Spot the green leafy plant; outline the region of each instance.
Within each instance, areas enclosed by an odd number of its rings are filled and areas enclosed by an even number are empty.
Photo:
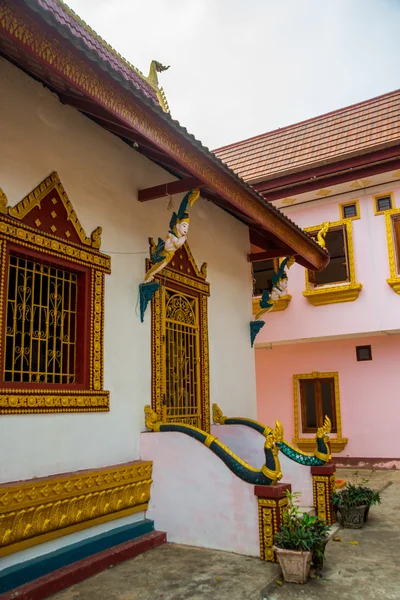
[[[381,500],[379,492],[364,485],[359,484],[347,483],[345,487],[341,490],[332,492],[331,501],[335,509],[339,510],[342,508],[349,508],[361,506],[370,506],[374,504],[380,504]],[[365,483],[369,481],[363,480],[362,483]]]
[[[290,493],[288,490],[287,494],[288,502],[288,506],[283,516],[283,520],[279,531],[274,538],[275,545],[279,548],[298,551],[313,551],[314,556],[323,557],[324,548],[326,543],[329,530],[329,526],[323,521],[315,516],[311,516],[305,513],[301,513],[297,501],[299,493]]]

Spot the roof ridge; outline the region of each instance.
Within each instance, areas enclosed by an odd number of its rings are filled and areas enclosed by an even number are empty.
[[[223,151],[228,150],[231,148],[237,148],[244,144],[246,144],[251,141],[270,136],[271,135],[315,121],[319,119],[343,112],[356,107],[371,104],[375,101],[398,94],[400,94],[400,89],[397,89],[390,92],[365,100],[325,113],[294,123],[268,131],[258,135],[249,137],[218,148],[213,149],[213,153],[219,153]]]
[[[91,35],[98,41],[117,58],[123,62],[127,67],[140,76],[142,80],[152,88],[155,89],[151,84],[143,73],[116,50],[93,29],[71,8],[68,5],[64,0],[56,0],[57,3],[67,12]]]

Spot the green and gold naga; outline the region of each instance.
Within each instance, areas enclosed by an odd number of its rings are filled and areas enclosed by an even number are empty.
[[[321,466],[328,462],[331,458],[330,450],[328,444],[331,427],[331,420],[326,415],[323,427],[318,428],[316,436],[316,448],[313,453],[306,453],[294,447],[289,443],[283,439],[283,435],[279,440],[276,440],[276,445],[282,453],[292,460],[300,464],[307,466]],[[271,431],[271,428],[255,420],[239,417],[228,417],[224,416],[222,411],[217,404],[212,404],[213,414],[213,420],[215,424],[226,425],[241,425],[249,427],[258,432],[268,439]]]
[[[194,426],[183,424],[176,424],[164,423],[158,420],[156,413],[148,405],[144,407],[146,427],[151,430],[158,432],[178,432],[190,436],[206,446],[223,461],[228,468],[239,478],[248,483],[258,485],[275,485],[282,477],[278,455],[279,451],[279,444],[283,439],[283,429],[281,424],[277,421],[274,431],[270,427],[268,432],[265,436],[264,450],[265,456],[265,463],[259,470],[248,464],[236,455],[214,436]]]

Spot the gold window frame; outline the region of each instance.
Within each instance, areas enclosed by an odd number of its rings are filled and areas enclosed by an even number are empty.
[[[309,278],[309,270],[305,269],[305,291],[303,291],[303,295],[312,305],[317,306],[336,303],[354,301],[357,299],[362,288],[362,284],[357,283],[356,277],[353,240],[352,223],[354,219],[351,218],[329,223],[329,231],[337,228],[344,227],[346,232],[347,255],[348,265],[349,281],[345,283],[340,282],[337,284],[327,284],[322,286],[314,287]],[[322,229],[323,224],[308,227],[303,230],[310,234],[316,234]]]
[[[6,288],[7,251],[9,243],[40,254],[46,262],[51,262],[52,257],[63,261],[75,265],[83,265],[90,273],[90,297],[87,302],[90,307],[90,330],[88,348],[89,384],[87,389],[63,386],[51,388],[27,383],[25,387],[7,387],[5,381],[0,389],[0,414],[53,413],[78,412],[103,412],[109,410],[109,392],[103,389],[104,367],[103,345],[104,333],[104,285],[105,275],[111,272],[111,258],[99,251],[101,240],[101,229],[97,228],[88,238],[85,233],[56,172],[54,172],[14,207],[7,206],[7,197],[0,189],[0,306],[4,307]],[[27,225],[24,220],[34,208],[44,211],[42,204],[45,198],[54,189],[60,201],[60,210],[65,212],[65,217],[68,227],[63,238],[43,231],[43,223],[36,218],[36,231],[31,225]],[[4,309],[0,313],[0,320],[3,350],[3,325]],[[70,229],[79,243],[69,241]]]
[[[400,218],[400,208],[393,208],[390,210],[385,211],[386,238],[387,238],[388,253],[390,276],[387,280],[387,282],[397,294],[400,294],[400,269],[397,268],[397,261],[400,268],[400,256],[396,256],[396,245],[394,237],[395,233],[393,227],[393,218]]]
[[[152,390],[152,408],[157,414],[158,420],[163,420],[164,394],[166,374],[163,362],[163,337],[165,329],[165,312],[164,307],[165,287],[174,289],[174,284],[181,287],[182,291],[186,290],[188,294],[195,292],[198,297],[198,302],[200,334],[199,339],[200,351],[201,429],[210,432],[210,380],[209,357],[208,322],[208,298],[210,294],[210,284],[206,281],[207,271],[206,263],[199,269],[193,258],[189,245],[185,243],[182,249],[177,251],[172,261],[155,278],[161,285],[153,296],[151,303]],[[148,259],[146,264],[147,270],[151,264]]]
[[[394,196],[393,192],[386,192],[384,193],[380,193],[373,196],[374,215],[377,216],[381,215],[385,215],[396,208],[395,205]],[[379,210],[378,207],[378,200],[386,197],[390,197],[391,199],[391,208],[389,209],[383,210]]]
[[[360,211],[359,200],[357,199],[355,200],[347,201],[339,204],[339,215],[341,220],[347,219],[348,220],[356,220],[360,219]],[[352,217],[345,217],[344,215],[344,211],[343,209],[347,206],[353,205],[354,203],[356,206],[356,215]]]
[[[342,426],[340,404],[339,375],[338,372],[313,372],[311,373],[293,375],[293,396],[294,418],[294,434],[293,443],[297,445],[301,450],[308,451],[312,451],[315,447],[315,435],[305,438],[301,436],[301,429],[300,422],[301,412],[300,379],[334,379],[335,408],[337,432],[336,437],[330,437],[330,441],[331,451],[335,453],[341,452],[345,447],[348,442],[348,438],[343,438],[342,433]]]

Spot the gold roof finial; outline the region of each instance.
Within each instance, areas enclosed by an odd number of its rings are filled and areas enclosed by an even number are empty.
[[[162,65],[159,61],[153,60],[150,65],[149,73],[146,79],[156,92],[159,103],[164,112],[170,112],[167,100],[163,88],[159,87],[158,76],[157,74],[164,71],[169,69],[171,67]]]

